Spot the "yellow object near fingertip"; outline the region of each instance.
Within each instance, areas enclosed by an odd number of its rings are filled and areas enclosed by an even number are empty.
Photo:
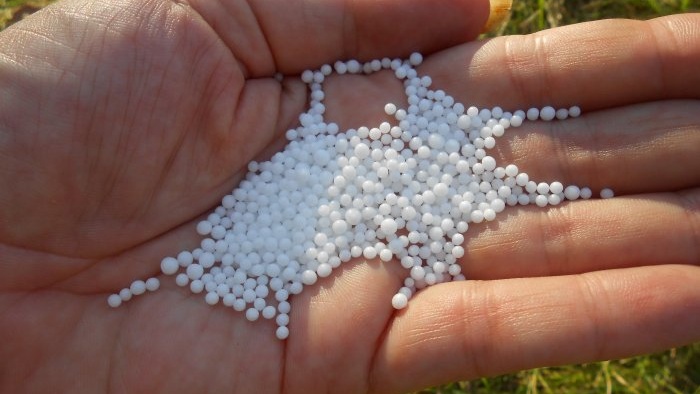
[[[490,0],[490,12],[489,17],[483,29],[482,33],[492,32],[498,29],[508,18],[510,14],[512,7],[512,0]]]

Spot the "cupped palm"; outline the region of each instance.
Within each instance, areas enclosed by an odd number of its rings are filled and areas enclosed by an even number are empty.
[[[132,300],[116,310],[107,307],[106,296],[136,279],[157,275],[161,257],[198,246],[193,223],[207,213],[245,175],[247,162],[282,148],[285,129],[294,126],[307,101],[306,86],[292,76],[309,67],[347,57],[404,56],[416,49],[433,51],[473,38],[484,16],[483,4],[453,1],[430,10],[432,16],[423,25],[415,26],[431,5],[397,5],[391,10],[403,20],[395,26],[379,23],[388,10],[382,3],[329,1],[325,3],[181,2],[124,0],[107,4],[78,1],[61,2],[0,34],[2,102],[0,146],[2,197],[0,204],[1,295],[0,300],[3,367],[0,372],[1,391],[144,392],[352,392],[400,390],[445,379],[489,374],[532,363],[498,361],[486,344],[512,337],[510,331],[527,321],[527,314],[519,314],[521,323],[508,325],[507,314],[492,315],[489,306],[505,311],[511,303],[503,298],[508,288],[534,293],[543,288],[587,288],[592,282],[612,292],[625,290],[622,272],[595,273],[587,280],[578,276],[443,285],[418,297],[406,312],[395,314],[389,301],[406,273],[394,263],[354,262],[293,299],[289,340],[274,340],[274,321],[248,323],[242,315],[222,306],[212,307],[165,279],[159,292]],[[327,118],[345,127],[378,123],[384,102],[401,100],[401,85],[388,71],[374,75],[332,77],[327,83]],[[663,273],[638,271],[634,285],[641,288],[656,279],[660,292],[668,282],[684,277],[668,315],[680,314],[681,301],[698,306],[700,295],[692,291],[700,277],[696,266],[669,266]],[[484,226],[465,262],[475,267],[469,276],[497,279],[535,275],[520,267],[488,271],[489,249],[478,245],[493,228]],[[647,265],[645,261],[573,259],[568,267],[534,264],[534,273],[574,274],[600,269]],[[440,78],[467,54],[478,65],[479,46],[475,44],[447,50],[425,67]],[[581,330],[562,324],[558,341],[580,335],[590,342],[610,340],[591,336],[590,320],[600,320],[605,328],[612,316],[599,311],[580,322]],[[554,357],[541,354],[545,338],[503,347],[503,353],[523,349],[540,356],[535,363],[554,363],[578,358],[567,354]],[[682,185],[690,198],[696,198],[698,174],[685,175],[653,192]],[[514,138],[509,145],[526,153],[498,152],[500,158],[529,160],[527,145],[544,143]],[[580,219],[586,212],[562,209],[565,219],[551,225],[543,218],[537,227],[556,230]],[[563,253],[548,245],[515,250],[526,257]],[[681,339],[662,342],[661,347],[691,340],[696,321],[687,321]],[[561,302],[562,311],[580,310],[575,291]],[[579,357],[585,359],[635,352],[623,348]],[[489,340],[488,316],[509,328],[494,331]],[[668,262],[697,264],[691,251]],[[458,86],[456,97],[473,98],[471,90]],[[512,216],[503,222],[504,229],[521,227]],[[449,348],[448,341],[459,337],[464,350]],[[625,98],[598,107],[635,104]],[[668,137],[687,141],[696,137],[669,132]],[[494,360],[481,361],[468,353],[492,356]],[[431,362],[447,365],[443,371],[432,371]],[[468,16],[453,14],[467,7],[475,7]],[[549,130],[546,141],[557,141],[556,130]],[[654,309],[638,320],[652,321]],[[288,76],[280,83],[273,77],[276,72]],[[633,106],[613,110],[638,113]],[[421,346],[434,340],[431,353]],[[590,304],[602,295],[592,291]],[[692,161],[692,151],[679,159]],[[698,102],[684,101],[684,105],[694,108]],[[531,209],[521,215],[541,215]],[[579,132],[591,126],[578,123]]]

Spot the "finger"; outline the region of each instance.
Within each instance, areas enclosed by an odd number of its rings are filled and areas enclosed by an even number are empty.
[[[564,183],[591,187],[595,192],[605,187],[612,187],[618,195],[676,190],[692,187],[700,184],[700,167],[698,163],[698,147],[700,143],[700,100],[678,100],[645,103],[590,113],[577,118],[551,122],[527,122],[517,129],[510,129],[489,154],[496,158],[501,167],[514,163],[533,180],[550,182],[557,180]]]
[[[700,309],[700,268],[687,266],[658,266],[597,272],[576,276],[523,279],[483,282],[456,282],[432,287],[416,295],[407,309],[397,315],[380,348],[373,370],[373,390],[379,392],[401,392],[442,382],[469,379],[531,368],[618,358],[656,351],[700,340],[700,315],[693,313]]]
[[[533,180],[550,182],[554,181],[591,187],[596,193],[604,187],[612,187],[618,195],[679,190],[700,184],[700,168],[697,164],[697,148],[700,144],[700,100],[670,100],[645,103],[587,113],[580,117],[550,122],[525,122],[521,127],[509,129],[504,136],[497,140],[496,147],[487,153],[496,159],[499,166],[515,163],[522,172],[527,172]],[[400,96],[398,83],[389,75],[381,74],[364,78],[353,76],[339,76],[328,81],[328,103],[327,118],[346,128],[380,124],[381,120],[395,122],[379,110],[388,102],[394,102],[406,109],[405,97]],[[353,85],[354,89],[342,89],[341,86]]]
[[[700,264],[700,188],[685,192],[625,197],[608,200],[574,201],[544,210],[534,207],[519,208],[503,214],[503,218],[491,223],[472,224],[466,236],[464,247],[466,254],[460,261],[467,279],[494,279],[574,274],[608,269],[648,265],[671,264]]]
[[[314,392],[367,392],[368,367],[376,350],[377,344],[394,311],[390,300],[400,286],[400,274],[401,268],[398,264],[358,259],[356,262],[345,263],[342,269],[336,269],[330,277],[320,279],[318,283],[293,298],[290,325],[291,336],[286,345],[286,355],[285,386],[293,392],[307,393]],[[333,370],[342,370],[343,374],[327,374]],[[310,382],[309,375],[318,377]]]
[[[511,129],[491,153],[504,165],[514,163],[534,177],[546,181],[558,180],[565,183],[576,183],[592,187],[596,192],[604,187],[614,187],[617,194],[625,194],[674,190],[695,186],[700,180],[700,169],[697,165],[697,147],[700,142],[700,100],[668,100],[644,103],[584,113],[583,117],[552,122],[526,122],[520,129]],[[399,82],[388,72],[367,77],[345,76],[331,77],[327,84],[327,119],[338,123],[344,128],[374,124],[387,119],[380,109],[388,102],[406,105]],[[453,72],[440,83],[435,83],[435,88],[443,89],[457,97],[480,94],[483,90],[479,79],[459,82],[461,73]],[[452,59],[438,55],[438,59],[420,70],[430,75],[454,64]],[[479,98],[480,102],[489,102],[489,107],[502,104],[501,98],[509,100],[508,94],[489,98],[488,86],[484,86],[485,98]],[[512,109],[528,107],[521,102]],[[461,102],[467,106],[473,103],[466,99]]]
[[[276,71],[284,73],[297,73],[305,69],[341,59],[355,58],[365,60],[388,56],[404,56],[413,51],[433,52],[475,38],[484,26],[489,14],[489,5],[487,0],[453,0],[436,2],[417,0],[367,0],[355,1],[343,0],[321,1],[225,1],[189,0],[190,4],[212,27],[233,52],[251,77],[272,75]]]
[[[579,105],[586,111],[632,103],[671,98],[698,98],[700,81],[696,65],[700,63],[700,14],[685,14],[645,21],[613,20],[590,22],[545,31],[525,36],[500,37],[484,42],[470,43],[427,59],[425,70],[439,86],[448,86],[457,91],[456,98],[472,105],[483,106],[497,105],[516,109],[528,106],[552,105],[556,107]]]

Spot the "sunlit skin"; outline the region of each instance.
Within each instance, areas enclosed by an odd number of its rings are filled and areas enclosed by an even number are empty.
[[[538,366],[585,362],[648,353],[700,340],[700,73],[700,15],[677,15],[647,22],[604,21],[561,28],[532,35],[473,42],[488,16],[488,3],[478,0],[427,1],[413,0],[241,1],[77,0],[57,3],[0,33],[0,360],[0,392],[222,393],[403,392],[443,382],[493,375]],[[398,263],[354,261],[293,298],[289,340],[274,339],[275,322],[246,322],[244,315],[219,306],[213,308],[163,276],[160,291],[136,298],[116,309],[107,307],[106,296],[135,279],[158,275],[160,258],[199,245],[194,227],[244,175],[247,162],[281,149],[283,133],[295,124],[307,101],[305,86],[297,77],[302,70],[340,59],[406,56],[415,50],[427,55],[418,72],[433,76],[434,84],[467,105],[519,108],[580,105],[584,112],[580,118],[548,123],[530,122],[501,138],[493,154],[500,163],[514,163],[538,180],[612,188],[618,197],[608,200],[575,201],[550,208],[509,208],[494,222],[472,226],[466,236],[463,271],[470,280],[434,286],[417,294],[400,313],[389,302],[407,273]],[[328,117],[346,128],[388,120],[382,112],[385,102],[404,103],[400,84],[388,71],[369,76],[334,76],[326,83]],[[277,72],[287,75],[281,84],[272,77]]]

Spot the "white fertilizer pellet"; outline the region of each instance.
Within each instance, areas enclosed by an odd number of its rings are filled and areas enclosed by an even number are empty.
[[[506,112],[499,107],[487,108],[466,107],[441,90],[431,90],[431,77],[418,75],[415,68],[424,58],[416,52],[407,60],[385,58],[364,63],[353,60],[323,66],[317,71],[305,70],[300,77],[310,88],[309,110],[299,116],[300,127],[286,131],[287,146],[268,161],[249,163],[247,176],[231,194],[224,197],[220,206],[196,227],[196,232],[204,237],[199,248],[162,259],[161,270],[164,275],[175,275],[176,284],[202,296],[208,305],[222,304],[244,314],[249,321],[274,319],[278,326],[276,337],[287,339],[291,297],[354,258],[379,259],[384,262],[398,261],[408,272],[403,285],[390,301],[395,309],[405,308],[417,290],[439,283],[465,279],[457,260],[464,256],[464,234],[472,223],[491,221],[508,206],[535,204],[541,207],[592,196],[592,190],[558,182],[536,182],[512,163],[501,167],[488,152],[505,132],[527,121],[563,119],[580,116],[580,108],[555,109],[551,106]],[[331,73],[369,74],[383,69],[392,71],[404,84],[408,104],[405,109],[394,103],[385,104],[383,111],[397,122],[340,131],[336,124],[324,121],[323,82]],[[110,306],[116,308],[136,295],[159,289],[159,279],[138,280],[107,299]],[[609,188],[600,191],[602,199],[614,196]]]
[[[614,197],[614,191],[609,188],[603,188],[600,192],[600,197],[603,199],[608,199]]]

